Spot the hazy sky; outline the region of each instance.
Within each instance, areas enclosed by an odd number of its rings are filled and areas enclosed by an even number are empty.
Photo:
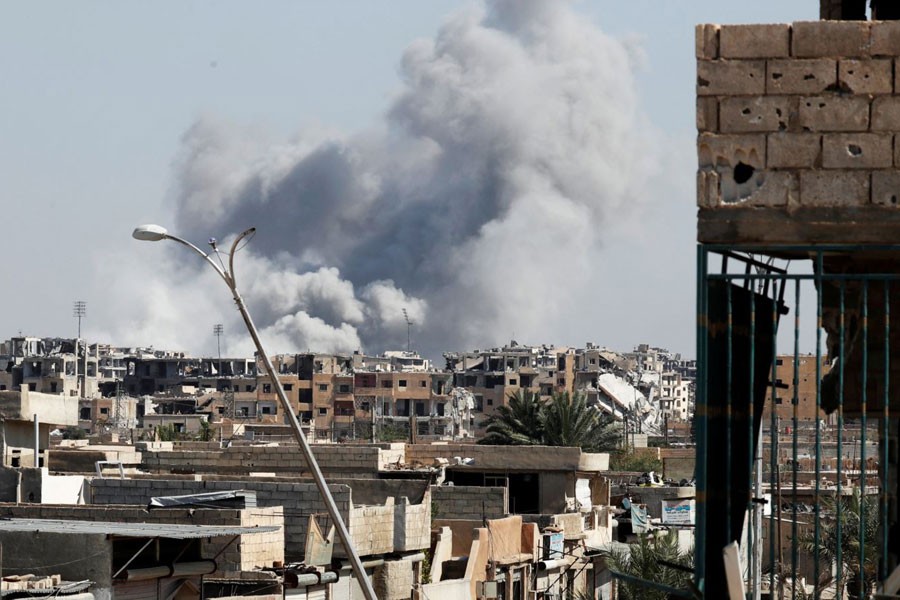
[[[250,349],[224,286],[216,282],[183,249],[131,240],[134,224],[156,222],[201,242],[256,224],[260,231],[237,266],[272,351],[402,348],[407,338],[399,306],[413,314],[413,346],[429,353],[499,345],[515,337],[520,343],[601,344],[624,351],[643,341],[693,355],[695,270],[694,149],[694,24],[816,20],[818,2],[753,2],[630,0],[455,2],[449,0],[196,2],[5,2],[0,7],[0,193],[5,221],[0,335],[75,336],[72,301],[88,301],[84,332],[93,340],[212,353],[214,323],[226,323],[225,349],[242,354]]]

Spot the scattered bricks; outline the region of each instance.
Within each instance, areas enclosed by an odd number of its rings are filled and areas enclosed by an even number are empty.
[[[758,96],[754,97],[732,97],[722,99],[719,105],[719,128],[724,133],[769,132],[779,131],[787,129],[791,112],[791,99],[784,96]]]
[[[736,168],[725,171],[719,168],[721,194],[720,201],[721,205],[733,205],[767,207],[796,205],[799,201],[799,195],[800,189],[796,173],[791,171],[740,170]]]
[[[861,206],[867,204],[869,200],[870,183],[869,173],[864,171],[836,170],[812,170],[800,172],[800,203],[804,206],[826,207],[835,206]]]
[[[701,59],[714,59],[718,58],[719,32],[720,26],[712,24],[701,24],[696,26],[695,31],[696,58]]]
[[[869,122],[869,102],[867,97],[857,96],[824,95],[820,96],[800,98],[798,125],[806,131],[867,131]]]
[[[863,168],[867,169],[882,168],[891,168],[893,159],[892,154],[892,134],[862,133],[851,133],[849,134],[826,134],[823,138],[823,166],[828,169],[837,168]]]
[[[766,149],[766,139],[764,134],[723,135],[707,134],[699,135],[698,144],[699,167],[736,166],[740,161],[757,169],[765,168],[766,163],[765,153]]]
[[[714,132],[718,130],[718,100],[714,97],[697,97],[697,130],[703,132]]]
[[[770,134],[767,138],[766,163],[767,167],[776,169],[783,168],[812,168],[821,166],[821,135],[812,133],[794,133],[782,132]]]
[[[886,171],[876,171],[872,173],[872,202],[877,205],[881,205],[893,207],[900,207],[900,172],[892,170]]]
[[[792,48],[792,56],[800,58],[839,57],[868,57],[870,52],[869,22],[864,21],[812,21],[793,23]]]
[[[771,94],[815,94],[823,92],[837,85],[837,61],[833,59],[822,58],[818,59],[794,59],[782,60],[774,59],[767,62],[766,93]]]
[[[890,94],[893,90],[893,67],[891,59],[869,59],[865,60],[840,60],[838,72],[840,90],[856,94]]]
[[[719,56],[723,58],[755,58],[788,57],[790,50],[790,24],[754,24],[752,25],[728,25],[720,27],[719,40]]]
[[[870,52],[872,56],[896,56],[900,55],[900,21],[880,21],[882,22],[872,22],[870,28],[871,44]]]
[[[900,97],[890,96],[881,96],[874,99],[872,103],[871,114],[871,131],[900,131]]]
[[[697,62],[697,96],[722,95],[762,95],[765,91],[765,60],[723,60],[707,61]]]

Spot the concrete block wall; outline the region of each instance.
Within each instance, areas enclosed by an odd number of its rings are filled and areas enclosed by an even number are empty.
[[[744,207],[791,210],[805,207],[840,209],[874,206],[900,209],[900,79],[897,74],[900,51],[900,21],[817,21],[770,25],[698,25],[696,31],[698,160],[698,204],[701,209]]]
[[[123,505],[91,506],[85,505],[13,504],[0,504],[0,516],[14,518],[75,520],[97,522],[119,522],[164,523],[227,526],[270,526],[284,527],[284,516],[280,507],[245,509],[187,509],[171,508],[148,511],[140,507]],[[272,566],[274,561],[284,561],[284,532],[280,529],[273,532],[268,532],[242,535],[237,542],[229,545],[231,538],[204,538],[201,543],[201,551],[204,558],[212,558],[226,548],[217,560],[218,566],[217,576],[244,571],[251,571],[259,567]]]
[[[219,473],[242,474],[254,472],[270,472],[300,474],[309,473],[305,460],[297,446],[234,446],[223,449],[175,449],[171,451],[147,451],[143,453],[142,467],[147,471],[159,473]],[[380,469],[382,449],[375,446],[335,445],[316,445],[311,446],[320,468],[324,473],[374,477]]]
[[[209,480],[211,481],[142,479],[94,479],[91,483],[91,499],[94,504],[128,504],[145,506],[151,496],[181,495],[226,490],[249,489],[256,491],[258,507],[283,507],[285,522],[283,540],[286,561],[303,561],[309,514],[327,514],[326,507],[322,504],[315,483],[282,482],[245,480],[239,481]],[[345,485],[330,485],[329,488],[345,521],[350,513],[352,501],[350,487]],[[334,544],[336,553],[340,544],[337,539]],[[392,520],[389,540],[392,540]]]
[[[347,525],[350,535],[355,543],[358,554],[362,556],[390,553],[394,550],[394,499],[390,498],[385,505],[364,506],[351,508],[349,519]],[[335,547],[335,556],[345,556],[342,547],[339,551],[337,541]]]
[[[498,452],[497,447],[471,444],[408,444],[406,448],[406,464],[419,464],[430,466],[439,458],[446,459],[453,465],[454,457],[473,458],[473,468],[502,469],[564,470],[569,471],[578,470],[581,464],[582,455],[581,448],[537,446],[520,447],[510,446],[505,447],[502,452]]]
[[[452,486],[431,486],[431,496],[434,507],[434,517],[444,519],[460,519],[481,521],[485,518],[490,519],[502,518],[508,515],[509,511],[508,489],[503,487]]]
[[[407,560],[397,560],[395,561],[386,561],[383,565],[376,569],[373,580],[373,587],[379,599],[388,600],[405,600],[409,598],[413,588],[415,564]]]
[[[394,517],[394,536],[393,541],[394,551],[403,552],[427,549],[430,547],[431,535],[431,499],[429,493],[422,502],[417,504],[411,504],[408,498],[400,498],[395,506]]]

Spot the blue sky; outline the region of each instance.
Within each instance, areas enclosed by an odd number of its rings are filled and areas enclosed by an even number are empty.
[[[121,328],[104,323],[138,287],[111,300],[110,289],[134,284],[118,281],[115,273],[130,270],[134,261],[153,260],[153,252],[132,254],[131,227],[140,222],[172,223],[173,164],[182,148],[181,136],[201,117],[250,128],[279,142],[309,127],[353,133],[377,127],[400,88],[399,61],[414,39],[433,37],[448,15],[470,3],[441,0],[346,1],[268,1],[264,3],[195,0],[188,2],[5,2],[0,9],[0,120],[0,196],[3,204],[6,257],[0,269],[6,292],[0,317],[0,335],[75,335],[72,300],[88,301],[87,333],[101,337],[128,336]],[[559,340],[528,339],[527,325],[509,335],[525,336],[524,342],[603,343],[624,351],[642,341],[693,354],[694,230],[693,166],[694,114],[694,23],[786,22],[817,19],[818,3],[765,1],[750,3],[713,1],[585,0],[574,3],[575,11],[608,34],[626,41],[643,65],[635,74],[638,101],[648,122],[680,156],[663,157],[659,196],[622,228],[610,228],[601,294],[619,299],[614,317],[585,329],[576,324],[560,329]],[[166,334],[148,344],[178,341],[188,352],[210,351],[216,340],[179,339]],[[112,275],[97,265],[116,262]]]

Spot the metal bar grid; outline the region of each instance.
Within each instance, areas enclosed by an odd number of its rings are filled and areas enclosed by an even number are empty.
[[[782,599],[799,597],[834,598],[866,597],[874,579],[882,579],[895,565],[896,557],[888,554],[890,503],[897,493],[881,484],[877,496],[870,498],[868,446],[876,437],[881,448],[875,454],[881,481],[887,482],[891,467],[888,441],[892,416],[890,383],[891,353],[890,295],[892,282],[900,279],[899,272],[827,272],[827,259],[872,251],[900,253],[900,246],[859,247],[835,246],[733,247],[698,245],[697,329],[697,375],[695,425],[697,444],[697,520],[695,550],[695,586],[709,599],[725,593],[710,570],[721,564],[721,549],[710,546],[709,534],[720,527],[730,539],[747,542],[745,572],[748,597],[759,598],[763,572],[767,572],[770,597]],[[790,468],[788,503],[782,502],[781,424],[778,418],[778,332],[771,336],[769,377],[762,397],[770,402],[770,418],[764,422],[754,415],[754,398],[760,396],[758,384],[758,298],[773,299],[771,320],[777,330],[779,304],[788,285],[794,285],[793,310],[792,385],[789,440]],[[813,286],[815,297],[814,358],[814,427],[806,432],[805,451],[801,453],[801,338],[801,287]],[[709,498],[723,491],[710,488],[709,453],[725,451],[727,471],[714,485],[724,485],[725,515],[743,509],[745,532],[734,531],[731,518],[709,522]],[[752,482],[739,479],[767,466],[769,492],[774,501],[767,527],[754,527],[753,513],[761,504],[756,497],[736,498],[730,490]],[[822,397],[823,358],[827,358],[836,368],[836,407],[832,407],[838,434],[825,437]],[[813,452],[812,519],[799,497],[801,459],[808,461],[808,451]],[[724,390],[719,398],[711,397],[710,352],[724,352]],[[725,323],[710,323],[710,292],[713,282],[724,282]],[[773,258],[789,252],[809,257],[801,262],[812,265],[812,273],[797,273],[773,266]],[[870,341],[878,339],[868,325],[882,323],[882,364],[879,370],[870,359]],[[710,446],[710,420],[724,414],[724,448]],[[787,507],[790,520],[790,555],[788,565],[778,556],[784,544],[782,508]],[[823,354],[822,341],[826,309],[830,311],[838,335],[829,339],[829,351]],[[732,468],[736,443],[747,444],[745,474]],[[844,483],[845,441],[851,441],[855,460],[846,463],[847,473],[857,477],[848,490]],[[748,336],[748,364],[737,364],[736,340]],[[710,333],[724,325],[724,347],[710,347]],[[746,409],[745,439],[738,443],[734,424]],[[749,310],[737,303],[734,295],[739,286],[749,291]],[[872,409],[869,398],[871,386],[880,386],[881,408]],[[869,533],[869,513],[876,513],[881,523],[877,537]],[[845,370],[850,357],[858,371],[848,390]],[[710,257],[715,253],[722,257],[722,272],[710,273]],[[850,423],[845,420],[845,391],[855,400]],[[768,547],[768,564],[761,564],[754,546]],[[745,265],[744,272],[734,272],[725,265],[735,259]],[[808,570],[811,583],[806,589],[800,585],[800,573]],[[823,485],[825,474],[834,474],[836,489]],[[858,436],[847,440],[847,426],[858,427]],[[823,468],[823,461],[834,448],[833,464]],[[859,306],[847,306],[851,289]],[[825,287],[831,295],[829,306],[824,306]],[[880,297],[873,303],[873,289],[881,288]],[[848,328],[858,327],[854,335],[844,335]],[[736,394],[736,385],[745,386],[745,393]],[[878,419],[875,429],[870,428],[870,417]],[[878,572],[869,571],[874,561]],[[848,492],[859,497],[847,500]],[[835,546],[823,551],[822,544]]]

